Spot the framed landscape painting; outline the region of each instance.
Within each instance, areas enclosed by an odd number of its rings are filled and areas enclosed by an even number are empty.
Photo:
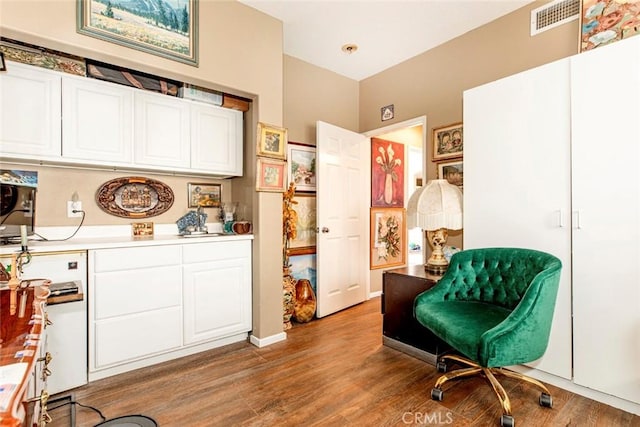
[[[170,59],[197,66],[198,62],[197,50],[198,20],[197,0],[185,0],[181,2],[164,1],[159,3],[149,2],[132,2],[128,0],[77,0],[77,29],[78,33],[90,36]]]
[[[463,191],[463,160],[456,160],[458,161],[444,162],[438,164],[438,179],[445,179],[451,184],[458,186]]]
[[[315,246],[316,244],[316,194],[304,193],[300,194],[296,193],[294,199],[297,203],[293,207],[297,214],[297,222],[296,224],[297,234],[296,238],[291,240],[290,244],[290,248],[299,248]]]
[[[313,146],[292,142],[288,142],[288,148],[289,170],[288,172],[289,182],[293,182],[295,185],[296,192],[312,192],[316,191],[316,148]]]

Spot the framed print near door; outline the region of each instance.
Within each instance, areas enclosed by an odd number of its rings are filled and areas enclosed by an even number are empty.
[[[293,182],[295,185],[296,192],[316,192],[316,148],[314,146],[292,142],[288,142],[288,160],[289,164],[288,173],[289,182]]]
[[[433,161],[463,157],[463,126],[461,122],[443,127],[433,129]]]
[[[404,265],[406,256],[406,220],[406,212],[404,208],[371,208],[370,219],[370,269],[377,269]]]
[[[438,163],[438,179],[445,179],[451,184],[458,186],[463,191],[463,160],[459,160],[455,161]]]
[[[257,157],[256,191],[284,192],[286,185],[286,162],[279,160]]]
[[[290,244],[290,248],[294,248],[315,247],[316,243],[316,195],[305,193],[300,194],[296,193],[294,199],[298,203],[292,206],[297,214],[297,221],[296,226],[297,234],[296,238],[291,240]]]
[[[400,207],[404,206],[404,144],[385,140],[378,138],[371,138],[371,207]]]
[[[287,148],[287,129],[259,122],[257,130],[257,155],[279,159],[286,160]]]

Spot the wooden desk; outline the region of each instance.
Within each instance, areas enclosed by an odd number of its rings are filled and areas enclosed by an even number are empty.
[[[383,344],[412,355],[434,365],[436,364],[438,357],[450,350],[449,346],[434,335],[413,317],[413,305],[415,297],[419,294],[435,286],[440,277],[427,274],[422,265],[386,270],[383,274],[382,310],[383,318]]]
[[[48,291],[48,281],[36,280],[31,286],[18,290],[18,302],[24,290],[27,300],[25,314],[21,318],[18,314],[10,315],[9,304],[9,289],[0,289],[0,426],[39,426],[43,420],[48,418],[46,411],[46,402],[48,395],[44,389],[48,360],[42,357],[42,349],[47,321],[45,307]]]

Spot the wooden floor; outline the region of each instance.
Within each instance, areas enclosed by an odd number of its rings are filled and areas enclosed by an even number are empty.
[[[479,378],[463,380],[446,386],[444,401],[436,402],[430,399],[430,389],[439,375],[433,366],[398,351],[381,345],[381,327],[380,300],[376,298],[347,310],[307,324],[296,324],[285,341],[261,349],[246,343],[241,343],[94,382],[73,391],[77,402],[98,408],[108,419],[131,414],[143,414],[156,420],[162,427],[219,426],[391,426],[422,425],[483,426],[499,425],[500,407],[490,386]],[[639,417],[551,386],[554,402],[553,410],[538,406],[538,391],[505,378],[503,384],[510,395],[517,426],[640,426]],[[77,426],[93,426],[102,420],[94,411],[77,406]],[[69,405],[52,410],[53,421],[49,427],[69,426]]]

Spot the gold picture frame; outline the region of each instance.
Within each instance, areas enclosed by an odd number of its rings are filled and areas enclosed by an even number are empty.
[[[442,127],[433,129],[433,161],[437,161],[447,159],[458,158],[463,156],[463,123],[455,123]]]
[[[222,184],[208,183],[188,183],[188,208],[195,208],[200,207],[209,208],[219,208],[221,204]]]
[[[284,160],[286,160],[287,146],[287,129],[259,122],[257,129],[257,155],[267,157]]]
[[[132,231],[132,235],[134,239],[138,239],[153,238],[154,232],[154,222],[135,222],[131,223]]]
[[[378,269],[404,265],[406,262],[406,210],[403,208],[371,208],[370,213],[370,269]]]
[[[256,188],[257,191],[273,192],[284,192],[286,188],[286,173],[287,175],[286,167],[287,163],[282,160],[259,157],[257,159]]]

